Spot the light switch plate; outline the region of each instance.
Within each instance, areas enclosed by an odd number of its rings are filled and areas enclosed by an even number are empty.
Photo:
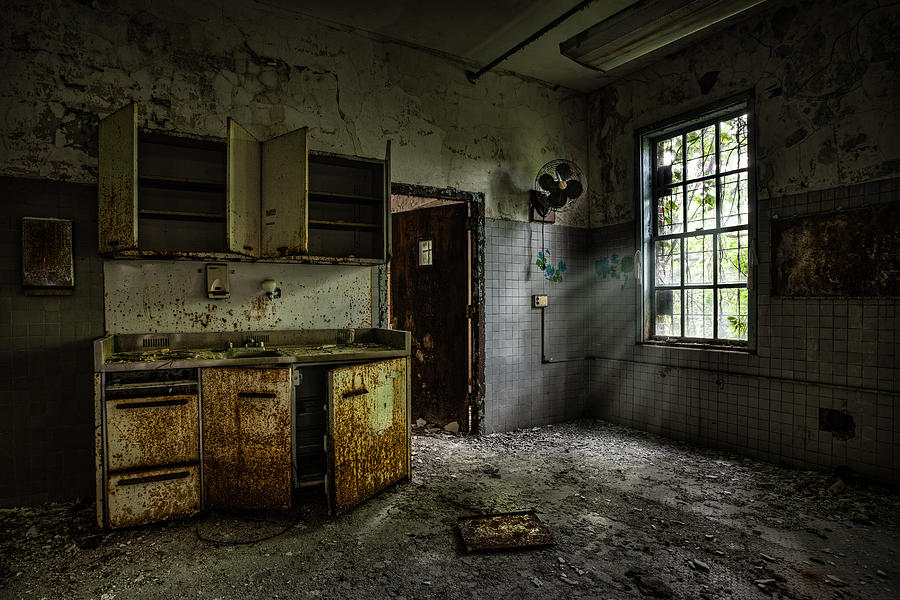
[[[548,306],[548,295],[532,295],[532,304],[534,308],[543,308]]]

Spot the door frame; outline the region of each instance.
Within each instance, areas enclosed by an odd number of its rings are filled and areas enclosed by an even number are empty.
[[[484,419],[485,379],[485,276],[484,269],[485,247],[484,194],[480,192],[469,192],[455,189],[391,182],[391,196],[399,195],[448,201],[464,202],[468,209],[468,229],[470,233],[471,247],[470,283],[471,289],[471,310],[470,317],[472,342],[471,363],[471,379],[468,383],[469,391],[466,402],[471,426],[466,427],[470,433],[477,433],[481,431]],[[383,291],[383,303],[379,303],[385,307],[382,323],[387,323],[387,276],[385,272]]]

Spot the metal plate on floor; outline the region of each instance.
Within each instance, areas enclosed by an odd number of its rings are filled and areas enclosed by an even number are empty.
[[[540,521],[534,511],[522,511],[520,512],[502,513],[472,517],[465,517],[458,519],[458,526],[468,552],[487,550],[498,550],[541,547],[554,544],[552,533],[547,526]]]

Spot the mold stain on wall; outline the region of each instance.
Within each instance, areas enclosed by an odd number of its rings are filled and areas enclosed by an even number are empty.
[[[535,170],[550,157],[564,157],[586,166],[586,102],[582,94],[525,80],[509,73],[489,73],[475,87],[465,79],[467,64],[396,43],[388,43],[361,32],[322,23],[287,10],[251,2],[140,3],[127,0],[115,3],[76,3],[52,0],[37,7],[23,0],[14,0],[7,5],[0,45],[6,48],[8,75],[0,85],[0,105],[8,135],[0,141],[0,174],[91,182],[96,178],[97,152],[96,121],[131,101],[138,102],[141,128],[216,138],[224,137],[227,116],[235,118],[261,139],[308,125],[312,149],[375,157],[383,155],[385,138],[394,140],[393,180],[410,183],[484,191],[487,217],[527,220],[528,193]],[[568,224],[587,225],[587,206],[568,215]]]
[[[597,227],[634,220],[634,130],[753,89],[757,123],[755,145],[757,160],[758,192],[759,200],[894,176],[900,169],[900,117],[896,109],[895,74],[900,58],[900,42],[894,33],[900,25],[900,14],[895,5],[869,1],[854,4],[850,11],[847,2],[835,1],[772,4],[772,9],[703,39],[647,68],[631,74],[591,95],[589,107],[590,152],[598,158],[591,163],[591,179],[604,182],[603,189],[592,192],[591,225]],[[722,56],[729,56],[730,69],[720,71]]]

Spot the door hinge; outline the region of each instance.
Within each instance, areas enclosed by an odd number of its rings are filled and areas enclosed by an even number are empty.
[[[477,307],[474,305],[467,305],[465,312],[466,314],[466,318],[471,319],[472,319],[476,318],[477,314]]]
[[[466,394],[466,405],[471,406],[475,406],[477,402],[478,398],[477,394],[473,392],[470,392]]]

